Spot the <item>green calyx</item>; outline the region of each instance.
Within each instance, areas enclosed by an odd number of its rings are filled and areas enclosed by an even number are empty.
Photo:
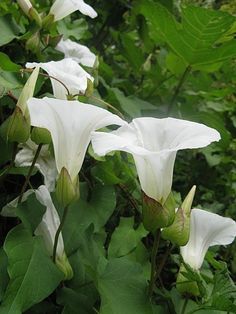
[[[33,127],[32,131],[31,132],[31,140],[35,142],[37,145],[42,144],[50,144],[51,142],[52,141],[50,132],[47,129],[38,127]]]
[[[56,256],[56,264],[58,267],[64,274],[65,275],[64,280],[69,280],[73,278],[73,270],[65,253],[65,251],[61,257]]]
[[[1,125],[1,129],[0,132],[2,137],[7,141],[12,142],[25,143],[28,139],[30,135],[30,121],[23,114],[20,108],[16,107],[14,111],[10,117]]]
[[[176,287],[177,289],[182,295],[190,297],[195,296],[195,297],[200,296],[200,292],[197,281],[191,280],[185,277],[184,273],[188,272],[187,271],[183,264],[181,264],[178,275],[177,274]]]
[[[56,188],[56,196],[59,202],[62,206],[64,208],[68,206],[72,203],[79,198],[79,190],[77,185],[78,181],[78,177],[72,182],[71,178],[66,168],[64,167],[63,167],[58,178]]]
[[[160,228],[163,228],[168,226],[172,223],[174,219],[175,211],[174,207],[167,206],[167,202],[163,205],[154,199],[148,196],[143,192],[143,224],[146,230],[153,232]]]

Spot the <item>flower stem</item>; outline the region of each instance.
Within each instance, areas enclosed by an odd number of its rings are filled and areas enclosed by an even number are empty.
[[[169,255],[174,247],[175,246],[170,243],[166,251],[165,252],[157,270],[155,276],[155,282],[160,275],[167,260]]]
[[[188,299],[186,298],[184,301],[183,306],[181,312],[181,314],[184,314],[188,303]]]
[[[70,95],[70,92],[67,86],[60,80],[54,76],[52,76],[48,74],[40,72],[39,71],[39,75],[49,78],[56,80],[58,82],[66,89],[67,95]],[[21,69],[22,72],[31,72],[34,70],[30,69]]]
[[[22,200],[24,193],[28,185],[30,177],[32,173],[36,162],[40,152],[43,145],[44,144],[39,144],[37,149],[33,160],[28,173],[25,181],[22,187],[20,195],[18,200],[18,204],[20,204]]]
[[[151,271],[149,287],[149,293],[148,291],[149,298],[151,298],[153,291],[155,283],[155,278],[156,264],[156,260],[159,244],[160,240],[160,236],[161,232],[160,229],[157,229],[154,238],[154,242],[152,250],[151,261]]]
[[[59,236],[61,232],[65,222],[67,215],[69,207],[70,206],[66,206],[64,209],[61,221],[59,226],[56,232],[54,242],[53,248],[53,252],[52,259],[55,264],[56,261],[56,254],[58,242]]]
[[[94,99],[96,101],[101,103],[102,104],[103,104],[109,108],[110,108],[116,112],[122,119],[125,119],[124,115],[115,107],[113,106],[109,103],[95,96],[91,96],[88,98]]]
[[[169,105],[167,109],[167,113],[168,115],[171,111],[177,97],[180,91],[182,86],[185,81],[187,76],[189,73],[191,69],[190,65],[188,66],[187,66],[180,79],[178,84],[172,97],[170,101]]]

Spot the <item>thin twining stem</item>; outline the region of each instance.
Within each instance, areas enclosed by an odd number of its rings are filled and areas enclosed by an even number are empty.
[[[189,66],[191,65],[187,66],[185,70],[180,78],[180,79],[173,95],[170,101],[169,105],[167,109],[167,114],[169,114],[170,113],[173,106],[177,97],[178,96],[183,84],[184,84],[184,83],[186,79],[186,78],[190,72],[191,70],[191,66]]]
[[[39,72],[39,75],[41,75],[45,77],[54,79],[55,80],[61,84],[62,84],[65,89],[66,89],[67,93],[67,95],[70,95],[70,92],[68,88],[62,81],[55,77],[45,73]],[[34,70],[30,69],[21,69],[22,72],[31,72]]]
[[[149,289],[148,294],[150,299],[152,296],[153,291],[155,283],[155,279],[156,265],[156,260],[159,244],[160,240],[161,230],[159,229],[157,229],[154,236],[154,240],[151,257],[151,273],[150,278]]]
[[[58,244],[59,236],[63,228],[64,224],[66,220],[67,215],[69,207],[69,205],[64,208],[64,209],[62,218],[59,226],[56,232],[54,242],[53,248],[53,252],[52,259],[55,264],[56,261],[56,256],[57,248]]]
[[[124,115],[116,108],[107,102],[101,99],[94,96],[90,96],[90,98],[95,100],[103,104],[117,112],[118,115],[123,119],[125,119]]]
[[[164,255],[163,256],[162,260],[161,260],[158,268],[155,274],[155,282],[157,279],[160,275],[162,271],[169,256],[169,255],[175,246],[170,243]]]
[[[20,204],[22,200],[24,193],[29,183],[30,178],[32,173],[38,157],[40,153],[41,149],[43,145],[44,144],[39,144],[37,149],[33,160],[28,173],[25,181],[22,187],[20,195],[18,200],[18,204]]]

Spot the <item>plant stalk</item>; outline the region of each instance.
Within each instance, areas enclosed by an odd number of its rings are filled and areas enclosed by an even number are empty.
[[[18,200],[18,204],[20,204],[22,200],[24,193],[28,185],[30,177],[33,171],[35,164],[40,153],[41,149],[43,145],[44,144],[39,144],[37,149],[33,160],[28,173],[25,181],[22,187],[20,195]]]
[[[187,76],[189,73],[191,69],[191,65],[187,66],[180,79],[178,84],[172,97],[168,106],[167,112],[168,116],[171,111],[177,97],[181,89],[181,88],[185,81]]]
[[[61,221],[59,226],[56,232],[54,242],[53,248],[53,252],[52,259],[55,264],[56,260],[56,254],[58,243],[59,236],[63,228],[68,213],[69,205],[65,207],[63,213]]]
[[[155,282],[160,275],[167,260],[169,256],[169,255],[174,247],[175,246],[170,243],[164,255],[163,256],[163,257],[155,274]]]
[[[156,259],[159,245],[161,232],[160,229],[157,229],[154,238],[154,242],[152,250],[151,261],[151,273],[150,278],[149,289],[148,294],[150,299],[152,296],[153,291],[155,283],[155,279],[156,265]]]
[[[184,301],[183,306],[181,312],[181,314],[184,314],[188,303],[188,299],[186,298]]]

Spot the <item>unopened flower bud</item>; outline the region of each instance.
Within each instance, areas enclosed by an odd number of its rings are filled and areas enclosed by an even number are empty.
[[[31,133],[31,140],[37,144],[37,145],[42,144],[50,144],[51,142],[52,141],[50,132],[47,129],[38,127],[33,127],[33,129]]]
[[[186,245],[189,239],[190,231],[190,218],[191,208],[196,189],[196,186],[193,186],[183,202],[181,207],[177,210],[173,224],[168,227],[163,229],[162,232],[162,237],[167,240],[171,241],[172,243],[177,245],[182,246]]]
[[[17,0],[18,5],[19,5],[23,12],[27,15],[29,14],[29,10],[33,7],[30,1],[31,0]]]
[[[56,264],[60,270],[64,273],[65,277],[64,280],[68,280],[72,279],[73,275],[73,270],[65,253],[65,251],[62,256],[59,257],[58,255],[56,258]]]

